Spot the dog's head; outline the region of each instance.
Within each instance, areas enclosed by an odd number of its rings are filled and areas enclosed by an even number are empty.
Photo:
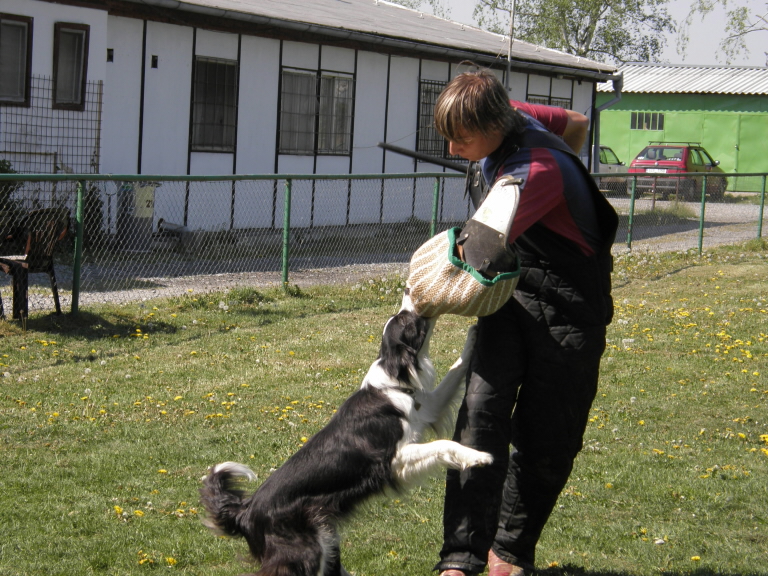
[[[411,382],[414,375],[419,370],[419,359],[418,354],[424,344],[429,332],[429,321],[412,311],[404,309],[390,318],[384,328],[379,356],[382,367],[387,375],[392,378],[405,383]]]

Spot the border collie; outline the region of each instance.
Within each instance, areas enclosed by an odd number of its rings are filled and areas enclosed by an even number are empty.
[[[328,424],[311,438],[248,498],[241,488],[240,479],[255,480],[255,474],[244,465],[231,462],[216,465],[203,480],[201,498],[207,513],[206,526],[221,534],[244,537],[253,556],[262,566],[256,576],[342,576],[346,574],[340,563],[337,525],[352,514],[356,507],[371,496],[393,490],[405,490],[442,468],[462,469],[491,464],[491,456],[448,440],[417,443],[428,427],[442,434],[450,423],[457,392],[463,381],[476,336],[474,327],[470,328],[462,354],[435,389],[436,371],[428,355],[430,340],[435,320],[422,318],[409,309],[404,309],[389,319],[384,329],[379,356],[370,368],[360,388],[341,405]]]

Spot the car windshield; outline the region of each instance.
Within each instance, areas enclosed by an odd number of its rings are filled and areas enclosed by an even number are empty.
[[[655,160],[659,161],[672,160],[682,160],[683,156],[683,147],[654,147],[646,147],[637,157],[638,160]]]

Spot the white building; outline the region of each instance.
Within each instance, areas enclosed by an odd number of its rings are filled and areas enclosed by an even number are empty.
[[[444,157],[446,145],[431,126],[433,100],[465,59],[495,69],[503,80],[507,79],[508,38],[377,0],[3,0],[0,6],[0,157],[10,160],[18,171],[131,174],[362,174],[443,170],[376,147],[382,141]],[[515,40],[511,50],[510,94],[513,99],[550,103],[592,114],[597,83],[611,79],[615,68]]]

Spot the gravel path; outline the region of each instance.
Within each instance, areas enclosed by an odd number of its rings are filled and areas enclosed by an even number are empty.
[[[227,290],[238,287],[268,288],[281,286],[282,280],[279,265],[272,263],[266,270],[207,274],[163,276],[161,270],[156,270],[154,277],[147,272],[138,281],[146,286],[127,290],[83,291],[80,297],[80,307],[85,310],[90,305],[108,302],[134,302],[193,293],[203,293]],[[387,254],[382,259],[391,262],[338,265],[342,257],[329,258],[322,262],[315,262],[315,267],[302,266],[300,261],[292,261],[291,266],[298,269],[289,272],[288,282],[301,288],[325,284],[353,284],[363,279],[397,275],[406,276],[408,271],[408,255]],[[704,249],[720,245],[741,243],[757,237],[759,206],[710,203],[706,208]],[[698,248],[699,221],[692,219],[682,225],[666,226],[641,226],[641,220],[636,218],[631,247],[631,252],[665,252]],[[35,274],[30,277],[30,289],[29,309],[34,312],[54,309],[46,275]],[[62,289],[61,295],[62,307],[67,311],[71,306],[71,295],[67,290],[71,285],[71,270],[56,267]],[[627,232],[625,227],[619,230],[613,251],[617,254],[624,254],[630,251],[626,244]],[[11,293],[8,277],[0,278],[0,293],[5,295],[5,307],[10,313]],[[635,213],[649,212],[654,207],[650,199],[642,198],[636,202]],[[629,212],[629,199],[611,198],[612,205],[625,214]],[[688,204],[691,213],[698,214],[699,204]],[[672,202],[657,201],[654,208],[663,208]],[[114,274],[114,270],[104,269],[96,273]],[[768,220],[764,227],[768,231]]]

